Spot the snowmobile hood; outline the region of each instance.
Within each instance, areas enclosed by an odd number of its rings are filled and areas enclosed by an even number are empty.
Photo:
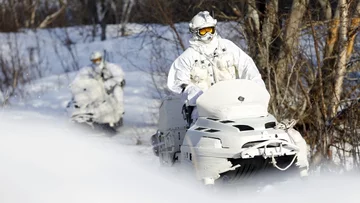
[[[233,80],[219,82],[212,86],[203,94],[198,98],[197,103],[198,111],[200,117],[208,117],[222,119],[235,119],[266,116],[269,112],[267,110],[270,96],[267,90],[263,87],[253,81],[241,79]]]

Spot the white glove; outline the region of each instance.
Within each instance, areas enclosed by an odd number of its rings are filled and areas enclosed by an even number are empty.
[[[116,85],[116,82],[113,80],[107,80],[105,81],[104,82],[104,86],[105,90],[109,91],[110,90]]]
[[[193,106],[197,105],[196,104],[196,102],[197,98],[204,92],[197,86],[189,84],[185,89],[183,93],[182,92],[183,99],[187,100],[188,101],[188,105]]]

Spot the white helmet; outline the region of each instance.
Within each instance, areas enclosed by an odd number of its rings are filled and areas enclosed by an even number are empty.
[[[189,24],[189,29],[191,33],[193,33],[195,38],[199,40],[206,41],[210,41],[213,37],[215,33],[215,28],[212,33],[208,32],[204,35],[200,35],[199,32],[200,29],[210,27],[215,27],[217,23],[217,20],[212,17],[209,13],[208,11],[202,11],[193,17]]]
[[[101,52],[97,51],[95,51],[91,53],[90,58],[90,59],[94,64],[99,65],[102,61],[103,56]]]

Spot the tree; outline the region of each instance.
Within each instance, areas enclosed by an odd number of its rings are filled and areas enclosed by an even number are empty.
[[[230,20],[238,20],[244,32],[248,47],[248,53],[253,56],[265,80],[271,95],[270,109],[278,119],[292,117],[300,120],[301,130],[313,147],[317,148],[318,156],[331,160],[332,154],[330,149],[339,139],[337,135],[336,126],[332,121],[337,117],[339,106],[344,99],[350,99],[349,95],[354,95],[355,86],[344,86],[344,79],[349,71],[349,60],[353,51],[354,41],[359,29],[359,1],[336,1],[320,0],[316,3],[305,0],[282,1],[276,0],[247,0],[244,5],[235,0],[228,2],[233,12],[225,14],[218,8],[219,18]],[[309,36],[313,36],[311,41],[305,48],[302,38]],[[308,53],[312,45],[315,52]],[[344,90],[348,92],[345,97]]]

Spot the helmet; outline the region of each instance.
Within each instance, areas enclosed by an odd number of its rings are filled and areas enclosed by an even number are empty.
[[[217,23],[217,20],[212,17],[209,13],[208,11],[202,11],[193,17],[189,24],[189,28],[190,32],[194,34],[194,37],[196,37],[196,39],[204,41],[210,41],[213,37],[215,33],[215,27]],[[203,32],[206,34],[199,33],[199,31],[203,28],[213,28]]]
[[[94,64],[99,65],[102,61],[102,57],[103,59],[102,53],[98,51],[94,51],[96,52],[92,52],[90,56],[90,59]]]

